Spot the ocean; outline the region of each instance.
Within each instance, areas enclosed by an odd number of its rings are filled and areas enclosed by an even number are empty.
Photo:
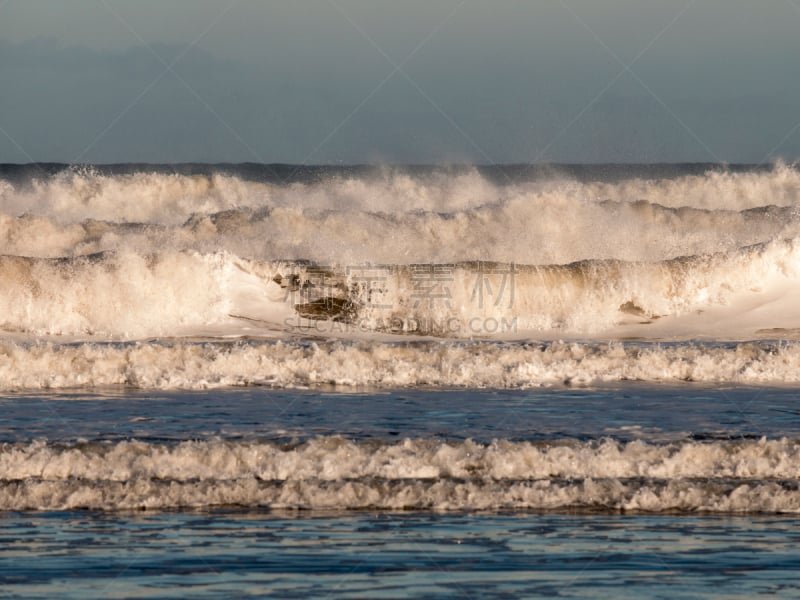
[[[430,597],[800,597],[800,253],[800,168],[782,165],[566,165],[318,167],[283,165],[0,165],[0,597],[200,597],[375,598]]]

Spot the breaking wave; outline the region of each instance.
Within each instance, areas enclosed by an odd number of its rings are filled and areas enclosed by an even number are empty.
[[[657,261],[676,257],[729,251],[757,243],[800,236],[800,170],[780,164],[770,171],[730,171],[711,169],[704,173],[663,178],[632,176],[619,180],[577,180],[555,170],[545,176],[511,179],[474,169],[434,169],[419,173],[395,168],[362,172],[332,171],[327,177],[289,183],[257,180],[207,167],[205,173],[189,175],[154,171],[112,174],[89,169],[64,169],[46,177],[34,170],[23,177],[0,179],[0,254],[55,258],[123,249],[149,254],[157,249],[220,251],[258,260],[309,260],[326,264],[407,264],[478,260],[541,265],[600,259]]]
[[[793,337],[800,326],[800,242],[800,238],[752,246],[732,252],[677,258],[653,263],[595,260],[562,265],[530,265],[476,261],[444,264],[388,265],[368,264],[337,267],[292,261],[253,261],[226,253],[168,252],[146,255],[124,251],[54,259],[0,256],[0,330],[18,334],[123,339],[189,335],[341,335],[374,333],[460,338],[580,337],[666,339],[702,336],[717,339],[744,339]]]
[[[303,340],[318,340],[332,355],[351,352],[382,373],[381,356],[401,353],[391,342],[438,338],[459,342],[444,353],[486,352],[481,360],[509,360],[523,375],[488,375],[492,368],[473,369],[472,379],[447,373],[422,375],[430,348],[424,345],[401,351],[416,353],[405,376],[368,377],[350,362],[348,378],[315,357],[307,370],[325,381],[406,385],[435,381],[437,385],[533,385],[558,379],[681,378],[795,381],[794,371],[774,365],[767,352],[752,374],[726,368],[678,377],[699,341],[795,340],[800,336],[800,173],[796,167],[779,164],[770,169],[695,169],[663,176],[640,170],[622,177],[572,176],[558,168],[512,179],[500,168],[337,169],[275,179],[252,167],[198,168],[196,172],[168,172],[166,167],[70,168],[3,167],[0,183],[0,326],[5,388],[117,383],[151,386],[194,386],[266,381],[302,384],[303,376],[279,371],[262,374],[264,357],[308,352]],[[662,374],[624,348],[624,369],[611,363],[568,374],[559,369],[530,372],[527,347],[467,346],[463,340],[692,341],[694,345],[652,352],[670,365]],[[229,348],[213,339],[283,340],[286,346],[260,344]],[[146,351],[170,366],[156,377],[139,359]],[[9,356],[23,357],[32,365],[48,362],[52,371],[28,370]],[[732,350],[707,347],[706,355],[722,352],[723,364],[734,364]],[[69,354],[81,367],[74,372],[62,365]],[[362,342],[341,346],[324,344],[336,339]],[[192,377],[184,367],[192,359],[199,362]],[[197,338],[212,341],[210,346],[192,345]],[[588,354],[605,353],[589,343]],[[793,357],[793,344],[780,351]],[[108,344],[138,340],[135,346]]]

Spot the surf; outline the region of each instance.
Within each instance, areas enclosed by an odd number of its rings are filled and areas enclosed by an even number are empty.
[[[213,440],[168,444],[137,441],[65,444],[38,442],[0,445],[0,504],[5,510],[138,509],[206,508],[220,505],[277,509],[407,509],[442,510],[553,509],[575,508],[651,512],[679,511],[800,513],[796,478],[800,451],[795,441],[784,439],[701,443],[689,441],[661,444],[638,441],[622,443],[610,439],[588,442],[571,441],[539,443],[496,440],[489,444],[408,439],[395,443],[350,441],[334,435],[291,445]]]
[[[706,173],[654,178],[634,175],[628,178],[604,178],[600,170],[593,179],[575,180],[554,167],[536,177],[521,170],[518,181],[476,167],[419,169],[387,168],[330,170],[310,179],[287,182],[267,177],[271,167],[263,166],[258,179],[247,169],[200,167],[192,174],[164,172],[167,168],[118,173],[95,168],[63,168],[48,175],[28,168],[24,176],[0,178],[0,254],[56,258],[116,250],[150,253],[163,250],[225,251],[254,260],[308,260],[331,265],[441,263],[477,260],[537,265],[564,264],[585,260],[658,261],[683,256],[729,251],[749,245],[800,236],[800,175],[794,166],[778,165],[770,170],[726,171],[711,167]]]
[[[625,380],[795,382],[796,342],[800,336],[800,173],[795,165],[778,164],[768,168],[714,166],[685,168],[466,167],[298,168],[255,165],[65,167],[32,165],[0,168],[0,363],[4,389],[122,385],[147,388],[188,388],[239,385],[436,386],[521,387]]]

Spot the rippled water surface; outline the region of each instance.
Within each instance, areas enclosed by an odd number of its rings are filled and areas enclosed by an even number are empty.
[[[400,598],[409,597],[505,598],[537,595],[571,597],[750,597],[763,594],[785,597],[800,594],[800,558],[796,550],[800,537],[798,519],[779,517],[571,514],[292,513],[288,514],[217,511],[208,513],[108,514],[74,512],[6,515],[0,527],[3,543],[0,553],[0,576],[6,593],[18,597],[214,597],[260,595],[291,598],[328,597]]]

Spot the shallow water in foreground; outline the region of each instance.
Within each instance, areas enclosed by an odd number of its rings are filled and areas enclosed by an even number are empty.
[[[582,389],[493,390],[297,391],[244,388],[197,392],[98,390],[1,397],[4,418],[0,433],[1,490],[41,510],[5,510],[0,521],[0,590],[10,597],[228,597],[254,595],[278,597],[507,597],[560,595],[566,597],[739,597],[800,595],[800,517],[776,512],[775,506],[792,511],[797,499],[797,441],[800,437],[796,391],[788,388],[677,386],[646,386],[633,383]],[[538,489],[551,510],[520,505],[514,486]],[[357,487],[369,490],[399,489],[406,511],[393,508],[392,497],[358,496]],[[219,500],[232,489],[252,487],[249,505],[233,506]],[[352,510],[312,508],[321,497],[304,495],[309,490],[322,490],[329,503],[358,507]],[[40,494],[42,486],[76,486],[82,497]],[[280,510],[268,500],[276,489],[288,506],[311,505],[312,510]],[[264,474],[287,457],[296,461],[284,474]],[[625,502],[649,497],[650,510],[628,510]],[[108,489],[125,489],[120,505],[109,504]],[[164,510],[129,510],[123,506],[153,506],[154,497]],[[497,479],[496,472],[516,468],[516,479]],[[505,507],[482,508],[505,493]],[[437,468],[440,474],[418,477],[418,470]],[[609,470],[605,479],[596,479],[593,469]],[[169,503],[191,496],[193,506]],[[430,494],[435,485],[447,487],[438,497]],[[246,449],[262,451],[248,463]],[[40,468],[33,476],[11,470]]]
[[[1,524],[0,579],[9,597],[225,597],[259,595],[289,598],[392,598],[413,597],[504,598],[528,596],[593,597],[671,597],[742,598],[764,595],[788,597],[800,594],[799,520],[795,517],[674,515],[402,513],[274,513],[215,511],[202,513],[122,513],[70,512],[6,514]]]

